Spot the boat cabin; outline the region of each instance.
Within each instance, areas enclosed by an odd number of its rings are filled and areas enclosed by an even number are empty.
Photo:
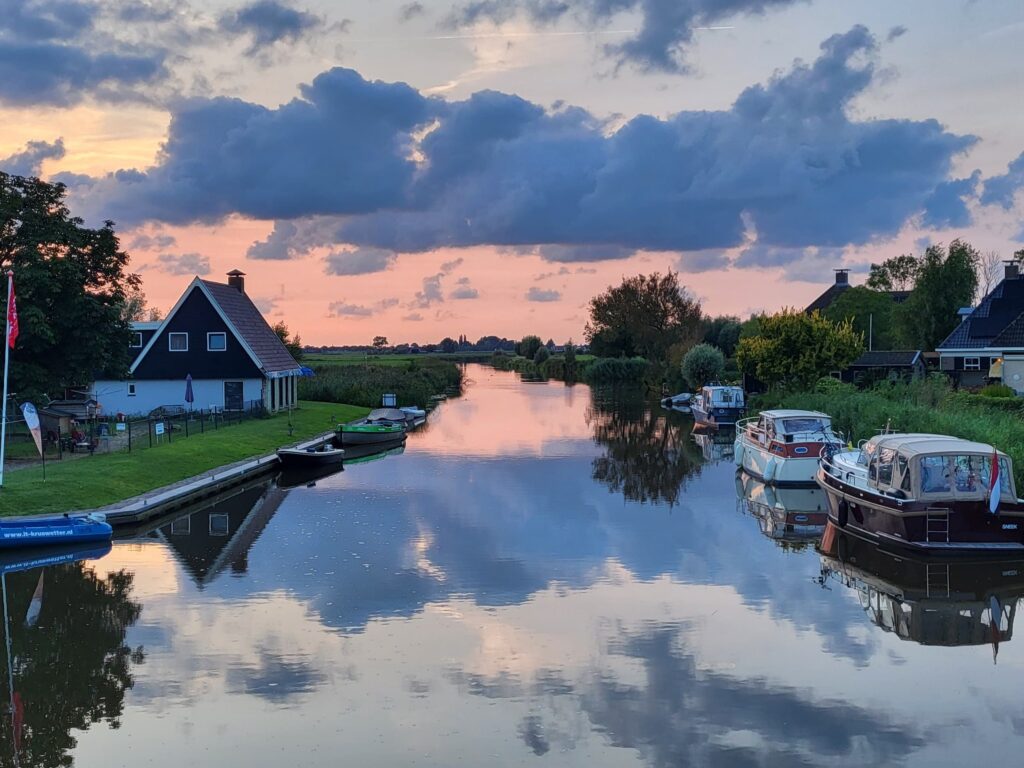
[[[834,442],[838,439],[832,430],[831,417],[824,413],[809,411],[787,410],[763,411],[755,423],[748,424],[748,428],[754,438],[763,443],[778,441],[785,443],[826,442]]]
[[[710,385],[702,388],[701,393],[702,404],[705,409],[718,408],[741,409],[745,407],[743,388],[736,386]]]
[[[994,451],[991,446],[941,435],[919,434],[878,435],[863,445],[858,463],[867,467],[867,488],[903,499],[917,499],[930,502],[977,501],[988,499]],[[1010,458],[999,452],[1000,499],[1011,502],[1017,501]]]

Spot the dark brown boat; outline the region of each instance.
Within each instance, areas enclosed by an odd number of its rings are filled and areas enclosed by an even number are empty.
[[[1024,558],[1024,504],[1016,495],[1010,458],[987,445],[940,435],[914,434],[883,434],[869,440],[858,450],[841,452],[823,457],[815,480],[827,494],[829,518],[838,528],[889,549],[946,555],[971,554]]]

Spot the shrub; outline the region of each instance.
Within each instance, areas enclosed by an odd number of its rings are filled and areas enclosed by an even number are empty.
[[[725,357],[721,350],[709,344],[701,343],[690,349],[682,359],[681,368],[683,375],[692,388],[697,389],[712,381],[720,380],[725,369]]]
[[[1011,387],[1004,384],[989,384],[981,389],[978,394],[984,397],[995,398],[1012,398],[1016,397],[1016,391]]]
[[[588,383],[622,383],[627,382],[642,383],[647,376],[649,369],[648,361],[640,356],[632,358],[601,358],[594,361],[585,371],[584,378]]]
[[[461,388],[462,370],[449,361],[422,360],[407,366],[366,364],[356,365],[321,364],[312,366],[316,377],[299,379],[299,395],[301,399],[348,404],[374,408],[380,406],[382,394],[392,392],[397,394],[400,405],[414,405],[425,408],[431,396],[452,388]]]
[[[533,358],[533,362],[538,365],[542,364],[550,358],[551,354],[549,350],[546,346],[540,346],[536,351]]]

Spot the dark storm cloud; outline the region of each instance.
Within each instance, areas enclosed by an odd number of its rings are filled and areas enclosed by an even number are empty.
[[[925,202],[922,223],[926,228],[935,229],[969,226],[972,219],[966,200],[974,197],[980,180],[980,172],[975,171],[970,177],[948,181],[937,185],[934,191]]]
[[[225,13],[219,18],[218,27],[225,33],[237,35],[248,35],[252,42],[246,54],[255,55],[280,42],[294,43],[321,24],[322,20],[314,14],[293,8],[273,0],[258,0]]]
[[[325,260],[325,270],[326,274],[342,276],[367,274],[385,271],[395,262],[396,256],[394,252],[377,248],[367,247],[341,251],[329,254]]]
[[[0,171],[13,175],[29,177],[39,177],[42,161],[49,159],[59,159],[64,157],[65,149],[62,138],[58,138],[55,142],[37,141],[29,141],[24,150],[0,160]]]
[[[25,41],[58,41],[76,37],[91,30],[99,12],[99,8],[95,3],[73,0],[0,0],[0,34]]]
[[[130,89],[162,80],[168,75],[164,65],[165,52],[157,50],[136,52],[122,51],[107,51],[95,53],[87,46],[48,41],[5,40],[0,37],[0,102],[16,106],[38,105],[71,106],[91,95],[115,101],[144,97]]]
[[[619,14],[637,12],[640,16],[640,26],[631,37],[620,44],[605,45],[605,51],[621,65],[629,65],[646,72],[684,73],[690,70],[686,55],[699,28],[743,16],[758,15],[795,5],[804,0],[473,0],[460,5],[448,16],[446,23],[449,27],[460,28],[485,20],[500,24],[522,15],[541,26],[554,23],[569,15],[592,28],[604,28]]]
[[[405,85],[367,81],[351,70],[332,69],[302,88],[302,97],[273,110],[234,99],[191,100],[176,109],[160,163],[145,172],[120,172],[74,190],[82,208],[129,223],[152,218],[172,222],[215,221],[233,213],[264,219],[297,220],[299,246],[278,245],[276,254],[302,253],[312,244],[360,246],[405,253],[484,244],[540,255],[549,261],[580,262],[627,257],[636,250],[708,251],[694,266],[714,268],[713,254],[757,240],[741,260],[747,266],[763,265],[760,255],[793,261],[807,248],[825,249],[864,244],[897,234],[906,222],[922,215],[931,223],[963,221],[967,181],[949,178],[952,165],[977,139],[951,133],[934,120],[853,120],[847,106],[875,81],[877,41],[866,28],[858,26],[822,42],[820,56],[743,91],[728,110],[677,113],[665,119],[640,114],[615,131],[582,109],[566,107],[551,111],[515,96],[487,90],[453,103],[427,98]],[[1003,201],[1007,183],[994,178],[985,187],[986,196]]]
[[[1024,188],[1024,152],[1008,164],[1007,173],[989,178],[985,181],[984,188],[980,200],[983,205],[998,205],[1007,210],[1013,207],[1015,197],[1017,192]]]

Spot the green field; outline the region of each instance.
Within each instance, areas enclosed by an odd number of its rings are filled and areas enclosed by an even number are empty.
[[[0,495],[0,516],[51,513],[94,508],[120,501],[246,458],[269,454],[281,446],[299,441],[333,429],[338,423],[364,415],[368,409],[353,406],[318,402],[300,402],[299,408],[291,413],[292,434],[289,434],[289,415],[283,414],[264,419],[255,419],[185,438],[178,438],[168,444],[125,452],[71,459],[47,464],[45,483],[39,467],[6,472]]]
[[[357,364],[386,365],[404,365],[413,361],[425,363],[437,360],[443,360],[453,362],[480,362],[489,360],[493,353],[469,351],[471,352],[447,353],[390,354],[343,353],[309,353],[305,354],[302,361],[304,365],[312,366],[326,364],[350,365]]]

